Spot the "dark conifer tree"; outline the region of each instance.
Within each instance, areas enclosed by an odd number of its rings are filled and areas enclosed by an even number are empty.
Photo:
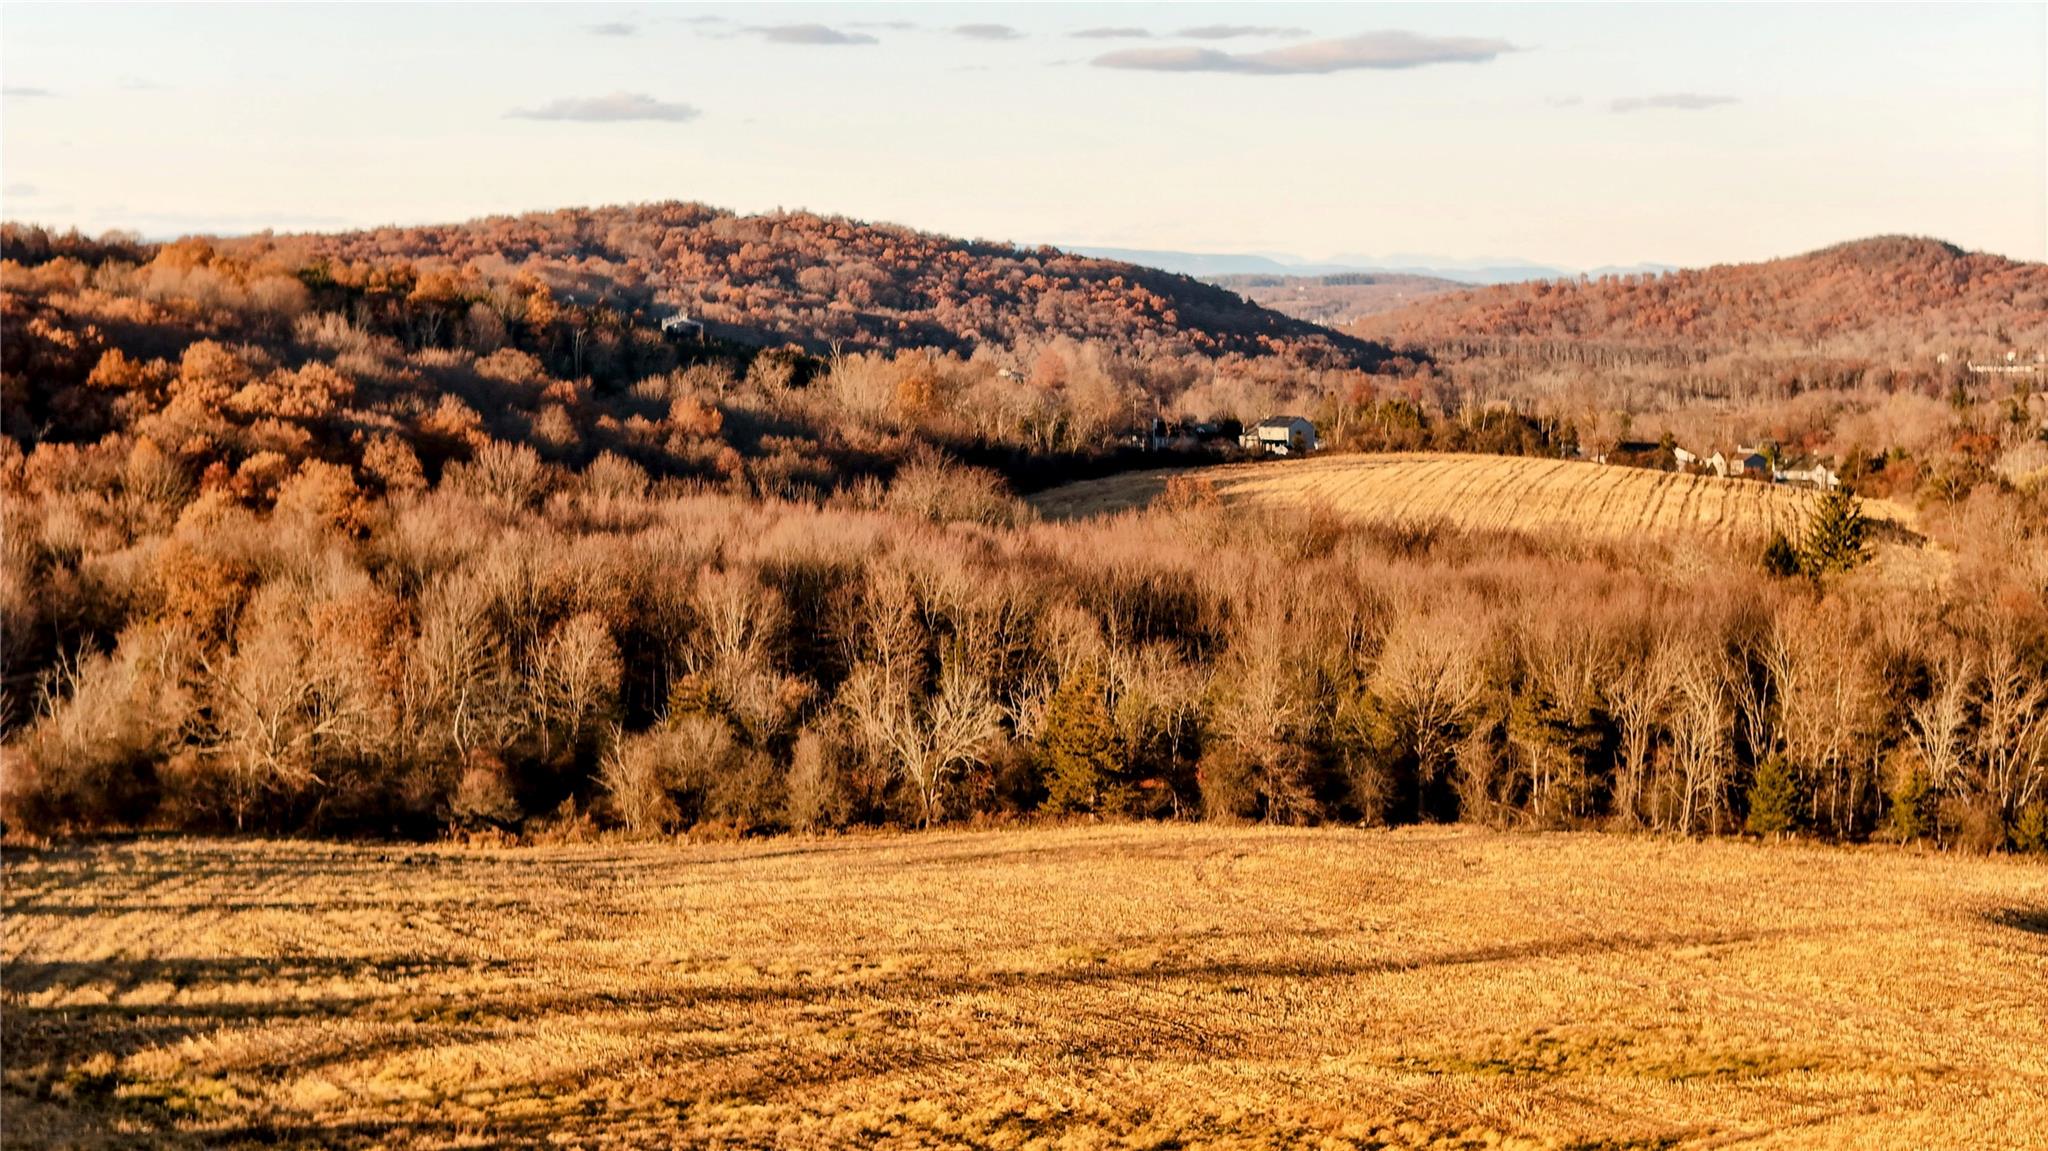
[[[1040,739],[1046,766],[1047,809],[1060,812],[1096,812],[1122,807],[1128,798],[1117,737],[1106,705],[1103,681],[1091,668],[1077,672],[1063,681],[1048,704]]]

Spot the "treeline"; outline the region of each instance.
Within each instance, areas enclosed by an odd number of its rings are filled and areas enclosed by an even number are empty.
[[[1780,581],[1568,541],[1456,534],[1425,525],[1359,530],[1319,514],[1248,520],[1182,484],[1167,507],[1084,525],[1038,525],[992,475],[929,459],[823,505],[654,490],[644,470],[611,455],[574,474],[508,445],[451,466],[439,485],[372,498],[336,467],[310,461],[280,482],[271,511],[253,511],[233,490],[50,478],[12,456],[6,466],[9,622],[88,636],[37,679],[31,711],[5,744],[8,827],[38,834],[131,827],[427,835],[458,829],[614,826],[645,834],[733,834],[1048,814],[1374,824],[1453,819],[1533,827],[1631,827],[1694,834],[1797,831],[1847,840],[1887,837],[1984,848],[2048,849],[2048,636],[2038,508],[1985,489],[1957,528],[1957,570],[1941,595],[1865,573]],[[90,505],[103,490],[125,520]]]
[[[1580,448],[1578,429],[1570,420],[1534,414],[1503,403],[1443,413],[1410,393],[1361,383],[1342,393],[1328,395],[1314,411],[1323,445],[1336,450],[1372,452],[1432,451],[1521,456],[1560,457],[1576,455]]]

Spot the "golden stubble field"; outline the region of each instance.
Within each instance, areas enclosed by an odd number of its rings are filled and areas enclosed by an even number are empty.
[[[505,849],[172,841],[11,853],[6,864],[4,1140],[11,1146],[118,1145],[929,1147],[2048,1147],[2048,869],[2038,863],[1877,850],[1431,828],[1388,832],[1142,825],[695,845],[605,845]]]
[[[1328,454],[1208,468],[1192,473],[1210,479],[1225,507],[1293,510],[1317,505],[1366,522],[1439,522],[1460,529],[1569,533],[1622,542],[1650,537],[1701,540],[1732,546],[1761,544],[1776,529],[1796,537],[1815,496],[1811,491],[1750,481],[1684,475],[1572,460],[1432,453]],[[1174,470],[1130,473],[1060,486],[1034,496],[1031,501],[1047,519],[1070,519],[1142,506],[1161,493]],[[1908,509],[1885,501],[1865,501],[1866,515],[1910,529],[1914,517]]]

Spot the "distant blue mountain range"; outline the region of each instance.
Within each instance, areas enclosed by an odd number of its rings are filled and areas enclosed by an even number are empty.
[[[1342,255],[1322,263],[1299,262],[1290,257],[1259,254],[1219,254],[1085,246],[1064,248],[1077,255],[1117,260],[1199,278],[1241,275],[1319,276],[1349,273],[1391,273],[1426,276],[1479,285],[1574,277],[1583,273],[1591,276],[1658,273],[1676,270],[1676,265],[1650,263],[1582,269],[1571,269],[1508,258],[1463,260],[1405,253],[1382,257]]]

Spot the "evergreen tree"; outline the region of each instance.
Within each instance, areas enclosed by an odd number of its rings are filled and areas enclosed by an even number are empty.
[[[2013,828],[2012,841],[2016,850],[2032,853],[2048,853],[2048,804],[2035,803],[2022,810]]]
[[[1890,803],[1888,815],[1889,830],[1894,837],[1903,842],[1909,842],[1927,837],[1933,830],[1933,795],[1926,772],[1921,769],[1916,757],[1914,761],[1899,764],[1887,793]]]
[[[1745,827],[1750,833],[1767,836],[1788,833],[1796,828],[1798,804],[1797,782],[1790,766],[1781,756],[1772,755],[1759,765],[1748,794],[1749,811]]]
[[[1049,702],[1039,738],[1046,768],[1047,809],[1056,812],[1087,812],[1112,810],[1127,804],[1129,790],[1122,778],[1122,761],[1101,678],[1090,668],[1064,679]]]
[[[1767,574],[1779,578],[1787,578],[1799,574],[1801,563],[1799,552],[1783,532],[1774,532],[1762,555],[1762,566]]]
[[[1868,552],[1865,538],[1867,523],[1858,498],[1842,489],[1832,489],[1822,495],[1809,516],[1800,550],[1801,567],[1816,580],[1829,574],[1851,570],[1867,560]]]

